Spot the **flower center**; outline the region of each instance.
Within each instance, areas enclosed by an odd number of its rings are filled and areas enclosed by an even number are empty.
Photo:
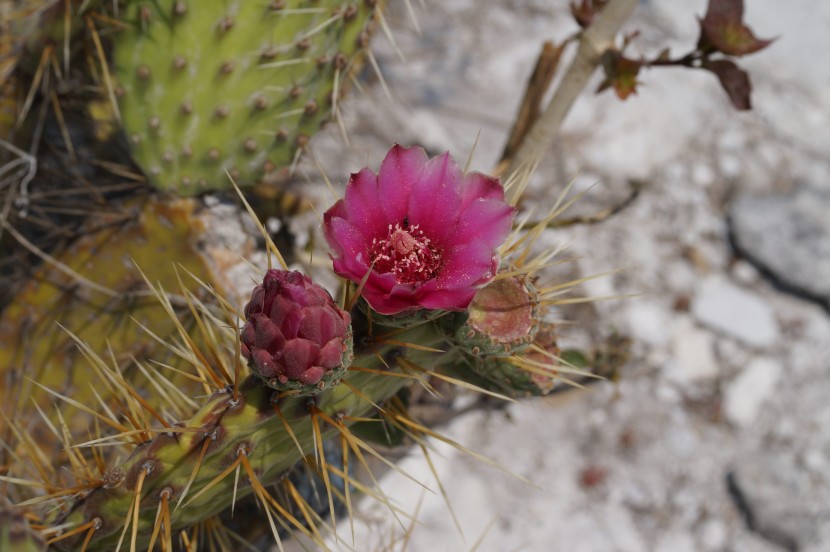
[[[374,269],[379,273],[393,273],[398,283],[419,284],[435,277],[440,267],[442,253],[440,248],[433,244],[429,238],[420,230],[418,225],[408,226],[405,221],[403,229],[399,223],[394,226],[389,225],[386,237],[382,239],[374,238],[369,252],[374,265]]]

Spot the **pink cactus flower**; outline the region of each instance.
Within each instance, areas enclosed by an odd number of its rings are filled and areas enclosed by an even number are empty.
[[[511,228],[515,210],[505,202],[503,188],[497,179],[475,172],[464,175],[448,153],[429,159],[423,148],[394,146],[386,155],[376,176],[368,167],[351,175],[344,197],[324,214],[324,233],[333,253],[334,270],[339,275],[357,283],[367,278],[362,294],[373,310],[390,315],[419,309],[463,310],[467,307],[478,289],[493,278],[498,268],[497,248],[503,243]]]

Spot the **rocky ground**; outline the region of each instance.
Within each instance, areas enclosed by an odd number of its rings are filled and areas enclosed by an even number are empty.
[[[602,297],[638,294],[561,312],[576,324],[563,329],[563,343],[585,344],[616,331],[633,337],[633,355],[618,384],[602,383],[588,390],[465,415],[444,428],[446,434],[530,481],[531,485],[441,443],[432,457],[461,528],[457,528],[442,497],[392,473],[383,477],[383,488],[419,520],[409,537],[383,506],[363,501],[355,518],[356,550],[505,551],[758,551],[830,549],[830,160],[830,64],[817,62],[817,53],[830,50],[830,4],[816,0],[748,0],[746,19],[760,37],[780,37],[770,48],[740,61],[753,77],[753,112],[736,113],[711,75],[689,70],[653,70],[641,76],[644,87],[624,104],[608,93],[596,96],[587,90],[570,115],[556,145],[539,170],[529,194],[535,203],[550,204],[572,179],[575,193],[591,188],[575,212],[593,213],[621,200],[631,179],[646,183],[636,202],[604,223],[551,232],[550,243],[570,240],[569,255],[577,257],[569,276],[625,270],[584,284],[585,294]],[[346,148],[333,130],[315,143],[315,151],[336,184],[365,164],[375,168],[392,142],[418,143],[434,151],[449,150],[463,161],[479,136],[472,167],[486,172],[499,157],[530,70],[543,39],[560,39],[575,30],[564,1],[505,0],[501,2],[412,0],[420,35],[403,9],[389,14],[388,22],[404,60],[383,35],[375,41],[375,51],[392,99],[378,82],[351,96],[344,108],[352,146]],[[678,54],[695,43],[705,0],[642,2],[626,29],[642,31],[632,48],[653,54],[668,45]],[[400,465],[435,490],[437,486],[423,457],[414,453]],[[340,536],[350,543],[348,525],[340,525]]]

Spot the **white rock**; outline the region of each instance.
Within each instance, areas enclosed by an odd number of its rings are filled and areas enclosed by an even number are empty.
[[[603,524],[602,528],[614,545],[613,549],[625,552],[636,552],[646,549],[645,543],[635,523],[632,515],[628,510],[609,507],[597,512],[601,517]],[[544,550],[551,550],[545,546]],[[607,546],[602,549],[608,550]]]
[[[666,311],[658,303],[643,301],[633,300],[627,310],[628,332],[635,340],[643,342],[649,345],[661,345],[667,342],[670,336],[670,325]]]
[[[694,165],[692,172],[692,178],[695,183],[702,186],[710,186],[715,179],[715,174],[711,167],[701,163]]]
[[[739,260],[732,266],[731,271],[732,277],[741,284],[750,285],[758,281],[759,277],[758,270],[750,263],[744,260]]]
[[[828,462],[824,453],[817,449],[813,449],[804,453],[803,460],[805,467],[817,474],[821,474],[826,472]]]
[[[743,166],[739,157],[732,154],[722,154],[718,160],[719,168],[724,177],[733,178],[737,176],[741,173]]]
[[[275,217],[268,217],[266,221],[266,227],[269,233],[275,234],[282,228],[283,224],[281,220]]]
[[[676,388],[670,385],[662,384],[657,387],[654,395],[662,402],[668,404],[679,404],[683,398]]]
[[[806,327],[806,333],[809,338],[818,342],[827,344],[830,343],[830,320],[824,310],[816,308],[810,311],[806,316],[807,320]]]
[[[701,381],[717,377],[719,370],[719,366],[713,352],[713,340],[711,334],[696,327],[693,321],[688,317],[678,318],[674,325],[673,332],[673,346],[674,356],[673,361],[668,364],[668,377],[675,382],[683,384]]]
[[[728,531],[726,525],[721,521],[717,519],[709,519],[703,526],[700,532],[701,538],[701,543],[705,549],[714,551],[723,550],[726,546],[728,542]]]
[[[700,287],[693,303],[693,313],[698,320],[712,329],[729,335],[747,344],[760,347],[770,346],[779,336],[779,330],[772,311],[768,304],[755,294],[736,286],[719,274],[707,278]]]
[[[745,427],[751,425],[757,417],[764,403],[773,393],[782,373],[782,367],[778,362],[765,358],[757,358],[751,362],[747,368],[729,384],[725,394],[724,411],[727,419],[734,424]]]
[[[663,536],[659,541],[656,550],[678,552],[695,552],[697,549],[690,535],[681,533],[674,533]]]
[[[741,251],[764,267],[785,285],[824,300],[830,302],[830,218],[826,217],[830,206],[830,191],[823,180],[820,184],[798,186],[793,192],[762,195],[743,193],[733,200],[729,210],[731,230],[736,244]]]

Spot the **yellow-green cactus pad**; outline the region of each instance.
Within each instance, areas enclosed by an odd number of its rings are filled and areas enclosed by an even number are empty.
[[[141,328],[138,323],[150,329],[161,339],[178,339],[176,326],[155,296],[151,295],[136,265],[143,271],[151,282],[174,294],[182,295],[180,280],[198,295],[200,287],[185,271],[221,290],[199,238],[204,233],[202,221],[196,216],[196,202],[190,199],[177,199],[173,201],[147,200],[127,206],[126,211],[134,211],[135,217],[127,222],[112,220],[110,225],[81,237],[52,263],[44,263],[0,315],[0,377],[5,381],[0,391],[0,412],[12,419],[20,419],[20,413],[33,414],[32,398],[42,407],[54,399],[33,381],[97,410],[101,409],[93,389],[104,399],[108,398],[107,388],[81,353],[70,332],[89,345],[90,349],[106,357],[109,350],[113,351],[113,358],[128,380],[139,371],[132,359],[143,361],[149,359],[173,365],[183,364],[169,350]],[[88,420],[75,417],[69,430],[86,435]],[[185,386],[184,379],[171,370],[165,370],[165,377]],[[36,431],[37,442],[55,438],[44,428]],[[55,409],[45,408],[49,416]],[[5,423],[0,416],[0,431]]]

